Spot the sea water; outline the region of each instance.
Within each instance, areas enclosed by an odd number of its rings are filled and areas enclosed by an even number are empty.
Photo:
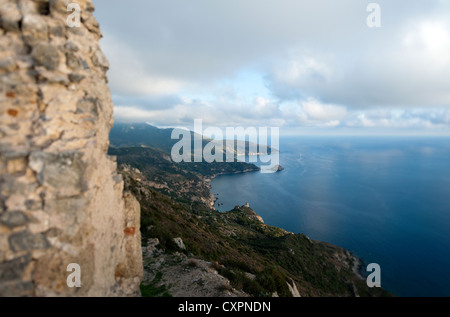
[[[266,174],[257,172],[234,175],[222,175],[213,180],[211,191],[217,198],[215,208],[221,211],[231,210],[235,205],[249,204],[264,220],[266,224],[280,227],[295,233],[303,233],[313,239],[327,242],[344,247],[363,259],[365,263],[378,263],[381,268],[381,286],[399,296],[450,296],[450,139],[442,137],[309,137],[288,137],[280,139],[280,164],[285,168],[281,172]]]

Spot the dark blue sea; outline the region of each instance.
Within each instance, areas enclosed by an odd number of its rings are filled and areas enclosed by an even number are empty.
[[[219,211],[226,211],[247,202],[264,219],[265,223],[297,233],[303,233],[313,239],[332,243],[348,249],[368,263],[378,263],[381,268],[381,286],[399,296],[450,296],[450,138],[436,137],[310,137],[287,137],[280,140],[280,163],[285,169],[279,173],[266,174],[258,172],[235,175],[219,175],[212,183],[212,193],[218,197],[215,206]]]

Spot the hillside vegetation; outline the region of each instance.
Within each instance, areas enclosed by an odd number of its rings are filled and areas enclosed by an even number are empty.
[[[182,294],[180,290],[185,289],[215,296],[390,296],[388,292],[378,288],[367,288],[365,281],[356,274],[359,262],[350,252],[334,245],[312,240],[302,234],[294,234],[266,224],[249,206],[237,206],[228,212],[218,212],[211,207],[214,198],[209,191],[208,180],[218,174],[257,171],[256,165],[242,163],[173,163],[166,148],[157,148],[157,143],[133,144],[123,136],[119,143],[111,137],[111,144],[132,144],[132,147],[115,147],[110,149],[110,154],[115,155],[125,182],[125,189],[133,193],[141,204],[141,226],[144,260],[145,280],[141,289],[144,295],[163,296]],[[128,129],[127,138],[133,138],[133,129]],[[153,139],[151,132],[146,139]],[[180,239],[184,245],[180,246]]]

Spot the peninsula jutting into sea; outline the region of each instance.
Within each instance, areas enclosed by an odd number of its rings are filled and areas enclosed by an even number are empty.
[[[145,124],[118,124],[111,130],[111,143],[109,154],[115,156],[125,181],[125,188],[135,195],[141,206],[141,224],[144,247],[144,279],[141,289],[144,295],[163,296],[323,296],[391,296],[388,292],[379,288],[369,288],[361,275],[362,264],[356,256],[345,249],[323,242],[313,240],[303,234],[297,234],[269,225],[254,211],[249,203],[234,206],[223,213],[211,207],[218,201],[210,187],[210,181],[219,175],[261,174],[257,165],[240,162],[230,163],[222,162],[173,163],[170,159],[170,143],[178,141],[170,139],[172,129],[161,129]],[[192,285],[192,279],[199,282]],[[162,143],[166,148],[158,146]]]

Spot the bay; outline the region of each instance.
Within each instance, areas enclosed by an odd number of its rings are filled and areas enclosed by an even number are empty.
[[[316,137],[285,137],[280,139],[280,163],[285,169],[279,173],[266,174],[257,172],[234,175],[220,175],[211,182],[211,191],[217,198],[215,208],[221,211],[231,210],[235,205],[249,204],[264,220],[267,224],[283,228],[294,233],[303,233],[313,239],[332,243],[348,249],[368,263],[378,263],[381,267],[381,283],[384,288],[399,296],[450,296],[450,143],[448,138],[438,137]]]

